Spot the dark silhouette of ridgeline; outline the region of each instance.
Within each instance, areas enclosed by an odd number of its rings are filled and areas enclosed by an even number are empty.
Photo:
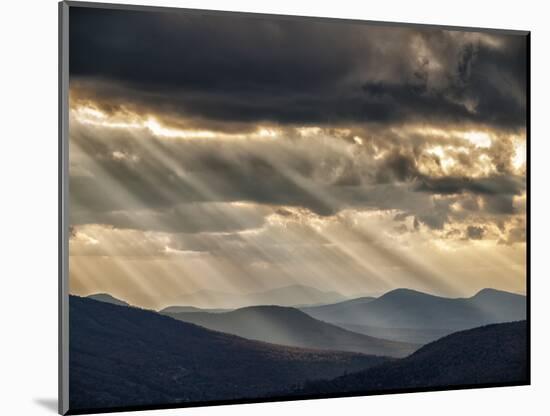
[[[392,390],[446,387],[467,385],[512,383],[523,384],[528,382],[527,321],[509,323],[496,324],[454,333],[423,347],[409,357],[382,364],[363,371],[353,373],[330,380],[307,382],[303,388],[297,391],[293,389],[287,392],[289,394],[308,395],[328,395],[337,393],[372,392]]]
[[[274,391],[298,386],[307,380],[332,378],[382,363],[384,358],[355,353],[304,349],[265,343],[213,331],[150,311],[70,295],[70,321],[69,367],[70,410],[137,406],[149,406],[222,400],[256,399],[269,396]]]
[[[181,320],[197,324],[212,329],[262,341],[311,348],[344,350],[396,357],[402,357],[414,351],[417,347],[457,331],[495,323],[518,321],[526,318],[527,304],[525,296],[493,289],[484,289],[469,298],[447,298],[407,289],[395,289],[377,298],[364,297],[322,305],[303,307],[275,307],[278,296],[266,298],[264,306],[254,306],[237,309],[203,309],[185,305],[166,308],[159,312]],[[127,303],[104,293],[88,297],[110,303],[127,305]],[[279,294],[290,288],[285,288],[274,291]]]
[[[98,294],[94,294],[87,296],[87,298],[99,301],[117,305],[122,306],[131,306],[126,302],[114,297],[113,296],[106,293],[96,293]]]
[[[207,328],[248,338],[272,343],[309,348],[360,352],[365,354],[395,357],[405,357],[418,349],[420,345],[385,340],[362,334],[355,333],[332,324],[318,320],[295,308],[270,305],[271,306],[256,306],[243,308],[233,311],[220,313],[194,312],[166,313],[167,315],[180,320],[196,324]]]

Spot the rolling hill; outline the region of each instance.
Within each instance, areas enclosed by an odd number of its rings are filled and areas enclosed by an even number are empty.
[[[300,310],[318,319],[328,321],[334,321],[334,317],[337,317],[341,315],[346,316],[346,321],[350,321],[361,320],[363,311],[362,313],[361,307],[371,302],[377,298],[374,297],[362,297],[335,303],[316,306],[311,306],[301,307]],[[356,316],[351,316],[354,312],[358,312]]]
[[[275,306],[254,306],[223,313],[202,313],[198,312],[186,313],[168,313],[171,317],[222,332],[233,334],[246,338],[278,344],[309,348],[360,352],[367,354],[397,357],[402,357],[408,355],[417,349],[417,345],[388,341],[352,332],[331,324],[315,319],[295,308]]]
[[[353,324],[338,323],[339,326],[350,331],[374,337],[393,341],[423,345],[455,332],[453,329],[441,329],[395,328],[389,328],[377,327]]]
[[[325,292],[312,287],[301,285],[292,285],[274,289],[246,294],[222,292],[203,290],[187,294],[181,294],[169,300],[169,304],[176,306],[180,305],[186,307],[194,307],[206,309],[233,309],[247,306],[262,305],[276,305],[285,306],[308,305],[324,304],[338,302],[346,299],[342,295],[336,292]]]
[[[510,383],[524,384],[528,382],[527,326],[525,320],[511,323],[495,324],[455,333],[427,345],[408,357],[379,365],[366,370],[324,381],[307,382],[299,394],[332,394],[356,392],[365,392],[401,389],[439,387],[481,384]]]
[[[70,345],[69,387],[71,411],[87,411],[125,406],[139,406],[267,397],[274,391],[290,388],[307,380],[326,379],[382,363],[387,359],[355,353],[313,350],[268,344],[214,331],[167,317],[152,311],[118,305],[70,295],[69,305]]]
[[[443,329],[452,332],[457,330],[471,328],[493,323],[506,322],[525,319],[526,315],[526,301],[524,296],[486,288],[470,298],[447,298],[428,294],[408,289],[395,289],[376,299],[365,302],[345,302],[338,307],[331,309],[326,307],[302,309],[313,317],[337,324],[358,325],[365,327],[424,330]]]
[[[104,293],[97,293],[99,294],[94,294],[87,296],[87,298],[103,302],[121,306],[130,306],[127,302],[123,301],[108,294]]]
[[[159,310],[159,313],[167,314],[180,313],[193,313],[197,312],[214,313],[227,312],[233,309],[207,309],[190,306],[171,306],[163,309]]]

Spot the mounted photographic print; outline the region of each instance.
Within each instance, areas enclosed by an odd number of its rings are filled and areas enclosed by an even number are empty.
[[[529,322],[529,32],[72,2],[60,4],[60,412],[72,414],[518,385],[530,383]]]

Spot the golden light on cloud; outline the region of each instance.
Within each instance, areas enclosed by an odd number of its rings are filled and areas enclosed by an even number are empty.
[[[490,156],[485,153],[473,152],[463,146],[441,145],[436,145],[427,148],[418,160],[418,168],[421,173],[435,177],[444,177],[449,175],[462,176],[468,176],[473,178],[480,177],[485,177],[496,172],[496,169]]]
[[[458,132],[454,131],[456,132],[451,132],[451,135],[455,134],[459,137],[463,137],[464,138],[476,146],[486,148],[491,146],[492,142],[491,136],[489,133],[481,131],[474,131]]]
[[[456,163],[452,157],[449,157],[442,146],[435,146],[427,150],[427,153],[432,154],[438,156],[442,167],[444,172],[448,173],[449,169]]]
[[[130,112],[121,112],[113,114],[106,113],[92,106],[81,105],[71,109],[71,115],[81,124],[107,128],[126,130],[145,130],[156,137],[172,139],[209,139],[232,140],[259,139],[274,139],[278,137],[280,132],[277,128],[258,126],[255,131],[248,133],[230,133],[219,131],[200,129],[186,129],[169,127],[165,125],[153,115],[142,115]]]
[[[305,137],[315,136],[319,135],[322,131],[323,130],[319,127],[297,127],[296,130],[300,136]]]
[[[480,148],[489,148],[493,141],[493,134],[488,131],[468,129],[463,130],[452,128],[442,128],[437,126],[417,125],[413,124],[391,129],[399,135],[418,135],[430,138],[455,139],[460,139]]]

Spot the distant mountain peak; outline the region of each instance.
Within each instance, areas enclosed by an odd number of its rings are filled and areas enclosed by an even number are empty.
[[[394,297],[415,296],[438,297],[440,296],[438,296],[413,289],[407,288],[398,288],[387,292],[379,298],[377,299],[389,298]]]
[[[450,298],[425,293],[412,289],[401,288],[393,290],[374,300],[367,302],[345,302],[338,305],[315,308],[303,308],[305,312],[318,319],[337,324],[358,325],[365,327],[424,330],[454,330],[470,328],[486,324],[521,320],[526,318],[526,300],[524,296],[493,289],[485,289],[468,298]]]
[[[298,284],[292,284],[274,288],[271,290],[284,289],[296,288],[307,289],[311,289],[320,290],[313,287],[302,284]]]
[[[107,293],[98,293],[86,296],[87,298],[98,301],[106,303],[108,303],[121,306],[130,306],[130,304]]]
[[[287,320],[292,320],[295,324],[299,322],[313,322],[315,319],[298,309],[293,307],[274,305],[260,305],[256,306],[251,306],[240,308],[228,313],[236,316],[244,314],[253,314],[259,317],[265,316],[273,320],[279,320],[285,323],[290,321]]]
[[[521,294],[510,292],[492,288],[485,288],[480,290],[476,293],[476,294],[472,296],[472,298],[488,296],[501,295],[522,296]]]
[[[336,292],[326,292],[310,286],[299,284],[295,284],[249,293],[228,293],[205,290],[201,290],[193,293],[184,294],[168,301],[173,306],[189,306],[198,307],[204,309],[233,309],[247,306],[258,305],[270,305],[293,306],[320,304],[337,302],[345,299],[344,296]]]
[[[239,311],[252,310],[256,310],[263,311],[261,310],[269,311],[273,310],[274,311],[295,311],[299,312],[297,308],[287,306],[275,305],[254,305],[252,306],[248,306],[236,309],[234,312]]]
[[[322,290],[315,287],[297,283],[298,284],[293,284],[274,288],[263,291],[256,293],[264,293],[284,291],[288,291],[290,290],[295,291],[312,292],[322,294],[332,294],[343,298],[343,295],[335,291]]]
[[[407,288],[396,288],[385,293],[385,295],[392,294],[399,294],[403,293],[407,294],[412,293],[423,293],[421,292],[413,289]]]
[[[220,332],[232,334],[246,338],[277,344],[307,348],[358,352],[371,355],[401,357],[409,354],[416,349],[417,345],[389,341],[356,333],[317,319],[295,308],[275,305],[260,305],[240,308],[230,312],[220,313],[185,313],[167,314],[174,318]]]

